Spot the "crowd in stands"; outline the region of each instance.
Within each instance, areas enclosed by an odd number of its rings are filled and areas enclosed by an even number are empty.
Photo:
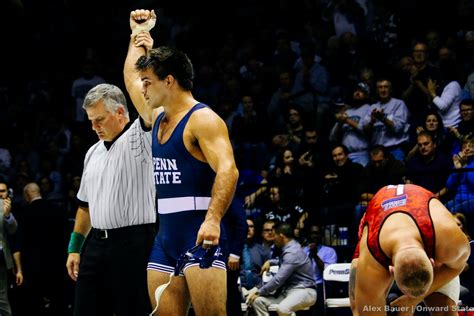
[[[227,124],[240,174],[235,200],[245,206],[248,228],[240,276],[242,285],[251,288],[260,282],[259,268],[274,255],[272,228],[275,223],[289,223],[294,229],[295,237],[310,255],[317,257],[315,269],[322,270],[321,261],[348,261],[357,241],[358,223],[371,198],[379,188],[389,184],[414,183],[429,189],[453,212],[463,215],[461,222],[468,236],[474,235],[474,30],[469,22],[474,16],[474,6],[468,1],[402,1],[403,5],[379,0],[323,0],[294,2],[237,1],[225,9],[221,3],[213,10],[221,10],[219,18],[195,4],[186,4],[193,13],[181,11],[178,5],[156,8],[158,19],[154,32],[155,45],[173,45],[189,54],[195,69],[194,96],[217,112]],[[34,1],[10,0],[1,5],[12,14],[1,22],[2,29],[13,29],[3,42],[18,44],[2,62],[3,73],[0,79],[0,175],[14,192],[12,213],[17,217],[19,231],[32,230],[17,245],[32,256],[23,258],[27,262],[39,256],[50,256],[64,265],[65,246],[61,255],[45,251],[40,254],[32,250],[30,243],[40,243],[46,228],[37,231],[33,224],[51,226],[28,217],[30,203],[23,193],[27,184],[36,183],[44,200],[61,215],[53,222],[63,222],[63,230],[49,232],[64,241],[68,238],[77,207],[76,196],[81,180],[83,161],[87,148],[97,140],[81,107],[83,98],[89,89],[102,81],[123,86],[122,70],[129,36],[126,23],[131,8],[109,0],[89,6],[71,1],[51,1],[44,5]],[[467,268],[465,280],[465,302],[473,305],[472,269]],[[47,299],[39,305],[47,306],[59,294],[40,284],[47,281],[38,278],[36,285]],[[57,268],[64,275],[49,274],[68,289],[72,287],[63,268]],[[348,227],[349,236],[346,242],[339,235],[340,227]],[[152,9],[152,1],[140,1],[136,6]],[[13,300],[12,309],[25,307]],[[319,297],[321,280],[320,275],[316,281]],[[336,248],[337,254],[319,246]],[[117,56],[106,61],[102,56]],[[73,303],[62,297],[66,306]],[[438,21],[456,21],[450,25]]]

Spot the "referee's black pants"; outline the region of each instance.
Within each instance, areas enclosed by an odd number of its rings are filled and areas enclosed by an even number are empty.
[[[108,230],[102,230],[92,229],[82,252],[78,278],[75,291],[74,316],[106,316],[110,315],[121,316],[146,316],[152,311],[147,289],[147,274],[146,269],[150,252],[156,232],[154,224],[147,224]]]

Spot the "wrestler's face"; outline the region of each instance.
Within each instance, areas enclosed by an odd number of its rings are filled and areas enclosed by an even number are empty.
[[[107,110],[104,103],[100,100],[97,104],[87,109],[86,110],[88,118],[91,122],[92,128],[96,133],[101,140],[108,141],[112,141],[123,129],[123,125],[121,124],[125,118],[124,113],[125,112],[123,107],[119,107],[115,114]]]
[[[168,76],[163,80],[159,79],[154,73],[151,69],[146,69],[140,73],[142,84],[142,94],[143,94],[148,106],[152,108],[157,108],[162,105],[163,105],[166,99],[171,83],[174,79],[172,76]]]

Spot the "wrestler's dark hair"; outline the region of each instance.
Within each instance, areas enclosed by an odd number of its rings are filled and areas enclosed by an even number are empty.
[[[168,75],[172,75],[177,80],[179,84],[184,90],[189,91],[193,90],[194,71],[193,66],[188,56],[180,50],[170,47],[162,46],[157,48],[152,49],[148,52],[148,56],[141,56],[137,61],[135,65],[136,70],[141,71],[152,69],[155,74],[160,80],[164,80]]]

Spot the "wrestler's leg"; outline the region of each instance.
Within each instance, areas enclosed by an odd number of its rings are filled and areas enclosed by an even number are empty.
[[[196,316],[215,316],[226,315],[226,297],[227,299],[226,272],[224,269],[213,267],[206,269],[202,269],[197,266],[192,266],[185,269],[184,273],[189,290],[194,311]]]
[[[431,312],[431,316],[453,316],[458,315],[457,308],[457,303],[447,296],[441,293],[435,292],[428,296],[424,301],[426,305]]]
[[[181,276],[173,276],[170,283],[163,293],[160,299],[158,311],[155,315],[165,316],[168,315],[176,316],[186,315],[190,305],[190,298],[188,289],[185,278]],[[156,304],[155,295],[155,291],[158,286],[165,284],[170,280],[170,274],[164,272],[153,270],[148,270],[148,290],[152,307],[155,308]]]

